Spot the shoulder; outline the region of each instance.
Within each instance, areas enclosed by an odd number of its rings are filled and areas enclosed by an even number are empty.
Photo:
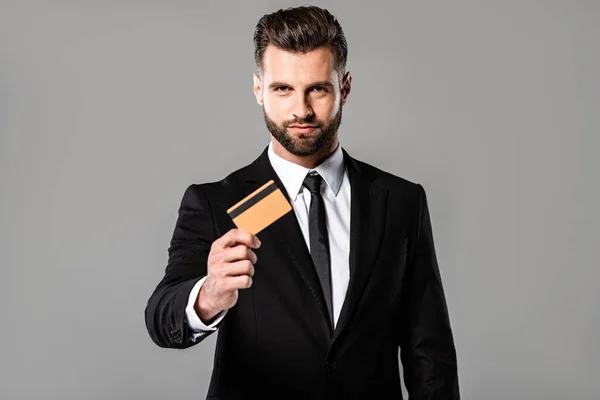
[[[187,197],[194,198],[207,199],[227,197],[231,194],[235,192],[251,173],[252,168],[252,164],[248,164],[235,170],[219,179],[210,181],[200,182],[195,182],[188,185],[184,192],[184,199]]]
[[[382,188],[386,189],[389,195],[396,198],[401,198],[406,201],[420,203],[425,194],[425,190],[421,184],[394,173],[375,166],[367,162],[350,157],[352,162],[357,166],[359,170],[365,173],[365,175],[371,177],[374,184]]]

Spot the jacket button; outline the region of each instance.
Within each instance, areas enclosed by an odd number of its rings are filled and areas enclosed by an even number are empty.
[[[331,371],[335,371],[337,365],[336,364],[334,361],[328,361],[327,364],[327,368]]]
[[[181,331],[177,329],[175,330],[171,330],[170,332],[172,339],[176,341],[180,341],[181,339]]]

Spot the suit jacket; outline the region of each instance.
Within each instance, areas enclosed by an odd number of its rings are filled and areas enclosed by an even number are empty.
[[[350,279],[346,296],[337,325],[332,332],[318,277],[294,212],[290,212],[258,234],[263,246],[255,250],[258,259],[251,288],[240,290],[238,300],[219,325],[213,368],[207,398],[227,400],[260,398],[297,399],[402,399],[399,371],[399,348],[405,383],[411,399],[459,399],[456,353],[443,289],[436,258],[430,219],[425,192],[422,186],[393,175],[353,158],[343,149],[345,162],[351,186]],[[183,349],[199,343],[211,333],[191,342],[185,311],[190,291],[196,282],[207,274],[207,258],[213,241],[235,227],[226,210],[272,178],[286,195],[285,188],[271,166],[266,149],[252,164],[234,172],[219,182],[189,185],[183,196],[169,251],[169,257],[164,276],[150,297],[145,312],[146,327],[151,338],[158,346]]]

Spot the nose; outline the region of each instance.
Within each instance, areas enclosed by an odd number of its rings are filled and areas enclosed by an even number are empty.
[[[295,119],[303,120],[307,119],[312,116],[313,112],[312,108],[307,100],[306,96],[302,95],[299,95],[293,107],[292,113]]]

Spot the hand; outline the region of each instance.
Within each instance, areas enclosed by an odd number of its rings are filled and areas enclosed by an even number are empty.
[[[254,265],[257,260],[257,256],[252,250],[260,247],[260,241],[254,234],[238,229],[232,229],[212,243],[207,265],[207,278],[203,284],[197,298],[195,305],[195,310],[201,320],[205,323],[213,318],[222,311],[233,307],[238,299],[238,289],[243,289],[251,287],[254,273]]]

